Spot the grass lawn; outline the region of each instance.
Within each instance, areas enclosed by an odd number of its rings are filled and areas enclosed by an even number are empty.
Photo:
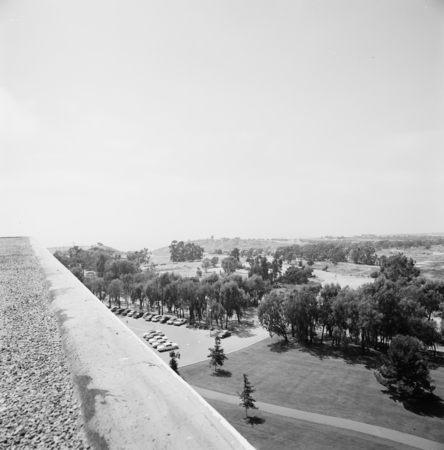
[[[305,449],[316,450],[327,450],[334,448],[345,450],[399,450],[408,450],[414,448],[376,437],[352,431],[298,420],[267,413],[257,410],[249,412],[250,420],[246,421],[244,410],[239,407],[218,401],[212,400],[208,402],[258,450],[276,449],[281,450]]]
[[[444,366],[431,372],[436,385],[435,396],[429,396],[419,404],[407,404],[391,399],[374,377],[373,373],[379,362],[378,355],[362,357],[359,349],[350,349],[349,354],[325,345],[314,344],[312,348],[301,346],[292,342],[287,345],[282,339],[275,336],[231,354],[218,375],[213,375],[207,361],[180,368],[180,373],[188,383],[207,389],[235,395],[242,387],[242,373],[248,374],[250,382],[256,387],[254,398],[259,401],[301,410],[339,417],[389,428],[444,443]]]

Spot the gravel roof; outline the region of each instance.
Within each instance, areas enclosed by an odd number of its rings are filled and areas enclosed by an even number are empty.
[[[89,448],[84,438],[79,419],[79,409],[58,329],[57,319],[51,311],[44,276],[35,258],[28,238],[0,238],[0,430],[0,449],[46,449]]]

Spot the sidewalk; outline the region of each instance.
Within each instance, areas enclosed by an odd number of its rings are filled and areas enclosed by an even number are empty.
[[[265,412],[301,420],[360,432],[414,447],[424,450],[444,450],[444,444],[434,441],[397,431],[381,427],[345,419],[313,413],[274,405],[257,401],[256,404],[260,410]],[[202,397],[220,401],[238,406],[241,401],[238,397],[201,388],[200,387],[192,386]]]

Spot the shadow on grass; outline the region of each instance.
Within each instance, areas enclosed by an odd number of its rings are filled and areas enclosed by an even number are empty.
[[[385,390],[380,391],[386,394],[394,401],[403,405],[405,409],[411,412],[420,416],[435,417],[440,418],[444,418],[444,402],[442,398],[432,393],[428,393],[417,399],[408,399],[401,397],[395,393],[385,389]]]
[[[228,378],[232,377],[232,373],[230,371],[223,369],[219,369],[215,372],[213,372],[212,371],[211,376],[215,377]]]
[[[264,423],[265,423],[265,419],[262,418],[258,416],[249,416],[245,418],[245,422],[253,427],[256,425],[260,425]]]
[[[322,360],[331,358],[334,359],[342,359],[348,364],[353,365],[357,364],[362,365],[369,370],[373,370],[381,366],[380,353],[373,350],[366,349],[366,354],[362,354],[361,348],[350,344],[347,348],[341,347],[332,347],[331,344],[321,344],[315,341],[311,345],[303,343],[294,339],[288,341],[282,340],[268,345],[271,351],[279,353],[284,353],[293,350],[298,350],[316,357]]]

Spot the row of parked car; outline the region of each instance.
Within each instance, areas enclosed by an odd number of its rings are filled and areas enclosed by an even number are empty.
[[[187,323],[187,319],[180,319],[176,317],[168,315],[160,315],[147,312],[143,313],[143,312],[125,308],[120,308],[114,305],[110,310],[116,314],[124,316],[131,317],[137,319],[142,318],[147,321],[157,322],[162,323],[166,323],[170,325],[180,326]]]
[[[191,323],[186,325],[186,328],[195,329],[200,329],[213,331],[214,329],[213,327],[209,327],[208,324],[204,323]],[[223,330],[225,331],[219,332],[218,337],[223,339],[224,338],[231,336],[231,332],[227,330]]]
[[[168,338],[163,332],[154,330],[154,331],[149,332],[142,334],[143,338],[149,342],[152,347],[156,349],[160,352],[164,352],[179,349],[179,344],[171,342]]]

